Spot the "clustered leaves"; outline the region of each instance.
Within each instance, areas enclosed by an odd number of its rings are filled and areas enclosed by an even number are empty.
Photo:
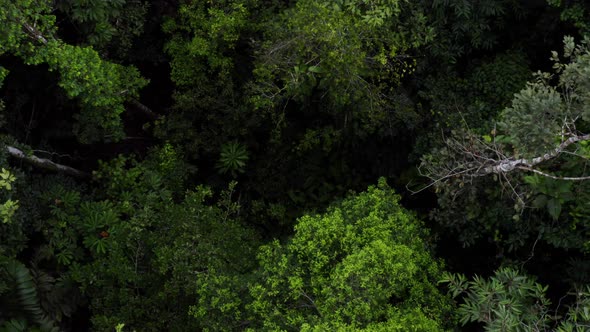
[[[324,214],[303,216],[298,220],[293,237],[285,245],[276,240],[257,249],[260,268],[251,276],[253,280],[247,284],[249,302],[243,303],[235,298],[246,289],[239,284],[223,292],[233,297],[220,300],[219,285],[223,281],[232,283],[232,277],[225,275],[216,278],[214,283],[199,291],[205,300],[192,313],[207,326],[214,326],[208,313],[213,312],[226,319],[228,326],[238,326],[240,320],[247,320],[249,329],[281,330],[298,329],[313,331],[327,329],[397,331],[407,330],[411,325],[414,330],[438,331],[446,324],[445,319],[449,313],[446,300],[434,286],[441,273],[441,265],[430,256],[423,239],[425,235],[417,219],[398,205],[398,198],[382,179],[377,187],[370,187],[366,192],[350,197],[328,209]]]
[[[550,311],[550,301],[546,298],[547,287],[540,284],[533,278],[513,268],[501,268],[492,276],[488,278],[476,276],[471,281],[467,281],[466,276],[459,274],[455,275],[447,273],[441,281],[449,284],[449,292],[455,297],[463,295],[458,311],[463,325],[469,322],[484,322],[486,331],[541,331],[550,330],[562,332],[569,331],[581,331],[585,330],[590,319],[590,313],[588,309],[589,294],[587,289],[576,292],[575,300],[563,320],[558,320],[556,315]]]

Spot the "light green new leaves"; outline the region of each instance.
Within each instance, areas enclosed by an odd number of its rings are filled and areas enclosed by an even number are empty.
[[[126,67],[103,60],[96,51],[89,47],[83,47],[66,44],[56,37],[55,16],[49,14],[53,11],[52,1],[20,1],[16,2],[0,0],[0,21],[7,22],[0,29],[0,53],[11,53],[19,56],[29,65],[47,64],[51,71],[57,71],[60,75],[60,85],[70,98],[78,98],[82,107],[75,130],[81,142],[89,142],[103,139],[118,140],[124,136],[119,115],[124,111],[124,102],[130,98],[137,97],[138,91],[148,83],[134,67]]]
[[[249,287],[253,301],[248,307],[254,319],[267,329],[287,329],[301,328],[311,331],[323,328],[343,330],[361,329],[374,330],[385,330],[372,324],[380,322],[394,330],[410,330],[411,322],[420,321],[432,331],[439,330],[446,307],[445,301],[433,285],[432,281],[440,272],[440,266],[429,254],[421,237],[425,234],[419,222],[398,205],[398,198],[382,179],[378,187],[370,187],[367,192],[349,198],[331,207],[325,214],[304,216],[297,221],[294,238],[285,245],[274,242],[260,249],[259,260],[262,268],[259,281]]]
[[[74,46],[57,41],[50,41],[49,43],[39,48],[35,57],[26,60],[31,64],[47,63],[51,69],[60,72],[60,85],[70,98],[78,98],[82,106],[81,113],[77,115],[78,123],[75,127],[76,132],[82,142],[89,142],[109,136],[111,141],[121,139],[124,135],[120,115],[125,110],[124,102],[130,98],[137,97],[138,91],[148,83],[134,67],[126,67],[102,60],[97,52],[91,48]]]
[[[37,40],[33,34],[44,35],[52,35],[55,31],[55,16],[51,15],[51,0],[21,0],[17,1],[9,0],[0,0],[0,31],[0,54],[7,53],[14,53],[18,55],[25,54],[33,49],[34,45]],[[23,24],[27,24],[30,27],[34,28],[34,32],[23,28]]]
[[[19,206],[18,201],[14,201],[8,198],[4,203],[0,204],[0,217],[3,223],[9,223],[14,215]],[[8,191],[12,191],[12,183],[16,180],[15,176],[6,169],[2,168],[0,172],[0,188],[3,188]]]

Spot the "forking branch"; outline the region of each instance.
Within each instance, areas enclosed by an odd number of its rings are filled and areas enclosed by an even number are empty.
[[[590,180],[590,176],[558,176],[539,169],[543,164],[555,159],[563,154],[573,155],[588,160],[587,156],[570,151],[576,144],[590,140],[590,134],[578,134],[566,133],[563,138],[567,137],[555,147],[538,156],[527,158],[518,158],[506,151],[502,144],[498,144],[495,138],[489,142],[471,133],[462,134],[446,140],[446,146],[438,152],[437,157],[446,157],[439,160],[425,159],[418,168],[419,174],[429,179],[431,183],[418,190],[410,191],[417,193],[439,183],[452,179],[459,179],[464,182],[470,182],[475,178],[495,174],[503,177],[512,172],[519,171],[525,171],[556,180],[573,181],[579,181]]]

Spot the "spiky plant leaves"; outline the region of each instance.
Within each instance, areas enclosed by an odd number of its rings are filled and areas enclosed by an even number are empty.
[[[248,159],[248,152],[245,146],[240,143],[236,141],[232,141],[223,145],[221,149],[220,158],[216,166],[216,167],[220,173],[225,174],[230,173],[233,177],[237,176],[237,173],[243,173]]]

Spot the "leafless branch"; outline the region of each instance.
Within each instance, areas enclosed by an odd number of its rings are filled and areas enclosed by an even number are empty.
[[[496,174],[506,190],[512,193],[519,203],[525,203],[516,187],[511,183],[508,174],[520,171],[531,172],[551,179],[569,181],[579,181],[590,180],[590,176],[558,176],[539,169],[540,165],[558,157],[562,154],[574,155],[579,158],[590,160],[590,159],[570,147],[577,143],[590,140],[590,134],[578,135],[567,132],[562,132],[562,142],[554,148],[539,156],[530,158],[516,158],[502,149],[503,145],[498,143],[494,138],[491,142],[485,141],[477,135],[470,134],[468,129],[466,134],[456,135],[451,138],[446,139],[446,145],[444,149],[443,157],[435,161],[423,161],[418,168],[419,174],[429,179],[431,183],[418,190],[413,190],[406,187],[410,192],[414,194],[444,182],[456,179],[460,181],[459,186],[471,182],[477,178]]]
[[[556,176],[543,172],[539,170],[524,166],[518,166],[518,169],[520,169],[532,172],[543,176],[546,177],[557,180],[578,181],[590,180],[590,176],[574,177],[566,177]]]
[[[24,161],[36,167],[50,170],[59,172],[75,177],[79,178],[84,179],[90,178],[90,174],[65,165],[58,164],[48,159],[42,158],[37,157],[33,155],[28,156],[21,150],[17,148],[10,146],[6,146],[6,150],[11,157]]]
[[[47,40],[39,31],[29,24],[25,22],[23,22],[22,25],[30,36],[36,40],[44,44],[47,44],[48,42]]]

